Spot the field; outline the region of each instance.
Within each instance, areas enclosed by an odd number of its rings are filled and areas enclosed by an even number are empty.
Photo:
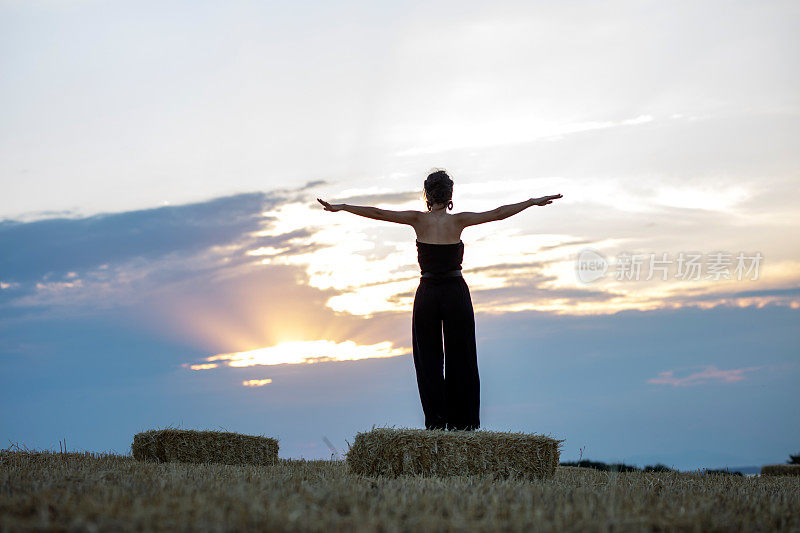
[[[544,481],[490,480],[472,476],[445,478],[364,478],[349,474],[343,461],[281,460],[274,466],[231,466],[219,464],[150,463],[119,455],[79,453],[0,451],[0,530],[42,529],[113,530],[194,529],[234,530],[267,529],[309,531],[346,531],[357,530],[405,531],[423,528],[444,531],[600,530],[800,530],[800,477],[749,477],[684,473],[613,473],[573,467],[558,467],[555,479]]]

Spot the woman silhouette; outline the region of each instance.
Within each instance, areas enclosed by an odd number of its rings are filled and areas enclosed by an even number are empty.
[[[465,227],[507,218],[531,206],[544,206],[563,196],[559,194],[530,199],[519,203],[506,205],[484,212],[447,213],[447,209],[452,210],[453,182],[444,169],[434,169],[424,182],[424,197],[428,210],[424,212],[412,210],[394,211],[366,206],[353,206],[345,204],[332,204],[317,198],[327,211],[346,211],[365,217],[413,226],[417,236],[416,243],[421,274],[420,282],[415,294],[412,316],[412,336],[413,356],[426,429],[474,430],[480,426],[479,411],[480,395],[474,315],[469,287],[461,274],[464,246],[460,235]]]

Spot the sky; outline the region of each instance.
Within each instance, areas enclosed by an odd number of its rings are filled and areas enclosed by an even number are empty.
[[[376,426],[425,427],[411,355],[411,311],[419,274],[412,227],[322,209],[316,199],[397,210],[425,210],[421,185],[430,169],[445,168],[454,179],[453,211],[481,211],[550,194],[564,195],[550,206],[533,206],[510,218],[464,229],[464,273],[475,309],[483,429],[537,433],[564,439],[562,460],[588,459],[692,468],[756,465],[786,461],[800,443],[800,267],[800,145],[800,38],[795,30],[800,8],[796,2],[218,2],[0,1],[0,442],[53,450],[65,438],[70,449],[128,453],[134,433],[155,428],[217,429],[279,437],[280,457],[340,458],[356,433]]]

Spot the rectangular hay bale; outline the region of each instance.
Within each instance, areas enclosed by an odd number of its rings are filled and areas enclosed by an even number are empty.
[[[131,447],[133,455],[136,459],[162,462],[219,463],[234,465],[273,465],[278,461],[278,440],[269,437],[245,435],[227,432],[168,429],[144,431],[135,435]]]
[[[370,431],[358,433],[346,454],[346,464],[351,472],[359,475],[392,477],[406,476],[442,477],[460,475],[481,475],[501,478],[548,479],[554,476],[558,465],[562,440],[553,439],[547,436],[517,432],[499,432],[482,430],[468,431],[457,431],[398,428],[374,428]]]
[[[761,476],[800,476],[800,464],[775,464],[773,465],[765,465],[761,467]]]

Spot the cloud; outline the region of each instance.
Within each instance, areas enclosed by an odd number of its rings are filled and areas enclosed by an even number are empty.
[[[80,217],[80,213],[76,210],[72,209],[63,209],[61,210],[40,210],[27,212],[14,218],[5,217],[0,220],[0,224],[7,221],[16,222],[31,222],[42,219],[50,219],[58,217],[67,218],[76,218]]]
[[[323,180],[311,180],[301,187],[297,189],[298,191],[311,189],[319,186],[322,185],[330,184],[330,182]]]
[[[44,307],[57,304],[103,306],[128,304],[151,291],[158,291],[171,284],[184,284],[193,279],[207,280],[258,261],[246,252],[257,247],[270,247],[280,250],[280,254],[304,253],[314,246],[297,241],[312,236],[312,230],[302,228],[279,235],[262,235],[258,233],[274,221],[263,213],[288,200],[279,193],[253,192],[218,198],[203,202],[70,219],[57,218],[26,222],[7,220],[0,222],[0,249],[14,251],[0,256],[0,277],[3,289],[0,293],[0,314],[9,314],[3,304],[18,307]]]
[[[659,372],[658,377],[649,379],[647,382],[653,384],[671,385],[677,387],[690,386],[708,383],[710,381],[720,381],[726,383],[731,383],[741,381],[745,379],[744,373],[754,371],[763,368],[762,366],[756,366],[725,370],[718,369],[716,366],[710,365],[703,370],[684,377],[676,377],[673,370],[663,372]]]
[[[541,252],[562,248],[581,245],[587,246],[595,243],[595,241],[584,239],[579,239],[551,245],[545,245],[540,247]]]
[[[464,128],[453,129],[448,137],[456,139],[445,142],[430,143],[398,151],[395,155],[399,157],[412,156],[457,150],[484,148],[493,146],[522,143],[531,143],[537,141],[548,141],[559,140],[568,135],[573,134],[626,126],[633,126],[653,121],[653,117],[649,115],[640,115],[632,118],[601,121],[591,121],[553,125],[548,128],[532,133],[530,129],[509,127],[508,123],[497,131],[487,127],[485,132],[480,134],[470,130],[468,137],[463,134]]]
[[[214,246],[230,244],[249,232],[259,230],[264,221],[260,212],[279,203],[281,199],[261,192],[242,194],[215,199],[205,202],[110,214],[101,214],[79,219],[55,218],[26,223],[10,220],[0,221],[0,249],[13,251],[0,257],[0,279],[7,281],[28,282],[48,276],[66,275],[70,271],[80,272],[107,264],[120,264],[135,259],[153,260],[172,254],[192,254]]]
[[[320,227],[307,218],[294,228],[281,223],[288,219],[280,207],[309,204],[303,191],[323,181],[316,181],[297,189],[234,195],[198,203],[71,219],[60,218],[27,222],[7,220],[0,223],[0,246],[16,252],[0,257],[0,313],[9,328],[14,324],[34,324],[46,318],[80,316],[89,322],[104,317],[199,350],[197,360],[214,354],[253,350],[291,341],[352,341],[368,347],[383,342],[407,349],[406,310],[388,310],[368,321],[349,313],[339,313],[327,306],[330,299],[343,293],[339,288],[312,286],[306,264],[292,264],[293,257],[313,255],[333,244],[319,241]]]
[[[572,306],[587,302],[599,303],[625,296],[622,292],[595,287],[554,286],[553,283],[559,281],[556,276],[545,274],[543,268],[558,261],[552,260],[541,260],[518,263],[501,263],[485,266],[469,268],[462,270],[469,280],[472,276],[483,275],[503,279],[503,285],[499,287],[481,288],[471,286],[470,291],[476,312],[484,312],[495,313],[512,310],[519,310],[520,305],[532,308],[542,308],[555,303],[561,306]]]
[[[263,386],[272,382],[272,378],[268,378],[264,379],[256,379],[246,380],[242,381],[242,385],[246,387],[259,387]]]
[[[335,203],[345,203],[353,205],[397,204],[403,204],[409,202],[421,200],[421,192],[417,191],[407,191],[401,192],[382,193],[355,195],[335,200]]]
[[[624,296],[624,294],[598,288],[593,289],[566,287],[549,287],[549,283],[556,279],[552,276],[526,273],[518,278],[507,278],[504,286],[495,288],[477,289],[470,289],[476,311],[495,312],[499,309],[506,308],[515,304],[523,304],[532,308],[542,307],[556,301],[561,305],[575,305],[589,301],[596,303],[603,302]]]
[[[683,294],[665,297],[664,301],[697,302],[716,302],[724,300],[728,300],[758,298],[762,299],[771,297],[795,301],[800,294],[800,287],[789,287],[787,288],[763,289],[735,291],[709,292],[695,295],[687,294]]]
[[[392,357],[410,354],[410,349],[393,348],[389,341],[367,345],[360,345],[350,340],[337,343],[329,340],[317,340],[315,341],[295,341],[238,353],[219,354],[205,359],[209,361],[227,361],[227,366],[234,367],[243,367],[261,365],[301,364],[310,364],[329,361],[346,361],[382,357]],[[216,363],[212,365],[201,364],[189,366],[193,370],[204,370],[217,367]]]

